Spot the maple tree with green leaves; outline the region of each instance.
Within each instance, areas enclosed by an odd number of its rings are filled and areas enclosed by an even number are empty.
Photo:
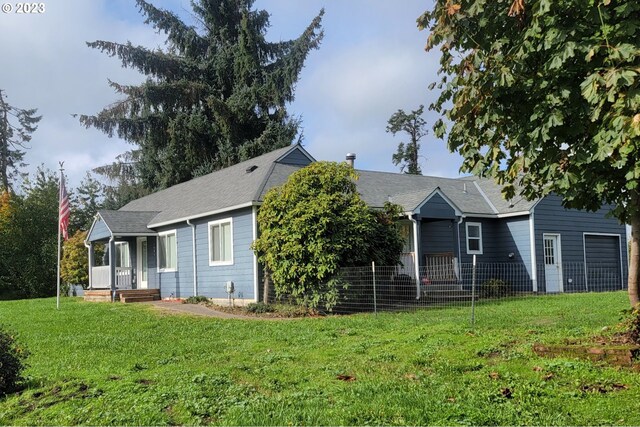
[[[433,8],[418,19],[418,26],[429,31],[426,50],[439,49],[441,54],[439,73],[441,78],[430,87],[439,91],[439,97],[430,107],[445,116],[434,124],[435,135],[447,139],[449,148],[463,155],[462,171],[492,177],[502,186],[505,198],[513,198],[516,194],[532,199],[554,192],[561,196],[565,207],[595,211],[604,203],[614,205],[613,216],[632,227],[628,289],[631,305],[639,302],[640,258],[640,20],[640,3],[634,0],[437,0]]]

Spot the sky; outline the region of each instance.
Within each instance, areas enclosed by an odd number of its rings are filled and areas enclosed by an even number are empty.
[[[390,160],[399,143],[408,141],[404,135],[393,135],[384,131],[389,117],[400,108],[408,112],[431,102],[436,96],[427,86],[437,78],[438,52],[425,53],[424,48],[428,33],[417,29],[416,20],[431,4],[431,0],[257,0],[254,7],[271,13],[271,24],[266,37],[274,42],[298,37],[320,10],[326,8],[323,20],[324,37],[321,48],[310,53],[296,88],[294,102],[287,108],[291,114],[302,118],[303,146],[318,160],[343,161],[347,152],[357,153],[356,168],[385,171],[400,171]],[[105,40],[163,49],[165,38],[144,22],[133,0],[43,0],[44,12],[36,14],[17,14],[17,1],[3,0],[4,8],[8,3],[12,12],[0,12],[0,86],[11,105],[21,108],[36,108],[43,117],[26,153],[27,171],[33,172],[40,164],[55,171],[62,160],[70,186],[76,187],[91,168],[113,162],[116,156],[132,148],[131,144],[117,138],[110,138],[96,129],[83,127],[73,114],[95,114],[119,98],[108,85],[108,80],[132,85],[145,79],[135,70],[122,68],[120,60],[85,46],[88,41]],[[424,174],[449,177],[457,176],[461,158],[447,150],[445,143],[429,134],[421,142],[421,166]],[[153,4],[175,12],[187,22],[192,22],[190,0],[152,0]],[[425,111],[424,117],[430,127],[439,116],[434,112]]]

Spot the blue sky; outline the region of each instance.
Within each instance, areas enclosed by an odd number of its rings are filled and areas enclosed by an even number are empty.
[[[416,28],[416,18],[432,5],[430,0],[257,0],[254,7],[267,10],[272,16],[268,39],[283,40],[297,37],[321,8],[326,8],[323,23],[325,37],[319,50],[311,52],[296,89],[296,99],[289,109],[290,113],[303,117],[304,147],[319,160],[343,160],[346,152],[356,152],[358,168],[388,171],[398,171],[391,161],[391,155],[403,137],[385,133],[386,120],[398,109],[411,110],[422,104],[428,105],[436,96],[427,89],[428,84],[436,79],[438,52],[426,53],[423,48],[428,34]],[[98,39],[139,44],[155,48],[162,47],[164,39],[143,22],[133,0],[45,0],[45,13],[40,15],[0,14],[0,88],[5,91],[11,104],[23,108],[38,108],[43,117],[26,156],[30,171],[40,164],[55,170],[59,161],[64,161],[71,186],[76,186],[87,171],[94,167],[113,161],[116,155],[132,147],[128,143],[81,126],[72,114],[94,114],[118,98],[107,85],[107,78],[122,83],[136,83],[144,78],[136,72],[122,68],[119,61],[87,47],[85,42]],[[459,156],[449,153],[444,142],[429,135],[422,140],[422,168],[425,175],[458,176]],[[186,0],[164,0],[152,2],[177,13],[186,20],[190,20],[190,2]],[[433,112],[425,112],[425,118],[430,125],[438,118]]]

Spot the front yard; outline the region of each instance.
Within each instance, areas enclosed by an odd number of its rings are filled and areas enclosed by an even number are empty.
[[[574,341],[602,334],[602,327],[615,325],[628,304],[626,294],[620,292],[537,297],[480,305],[474,332],[469,327],[469,308],[427,310],[411,313],[368,314],[292,320],[228,320],[164,314],[147,305],[87,303],[77,299],[64,299],[58,312],[53,299],[0,302],[0,324],[18,332],[19,340],[29,348],[28,389],[0,400],[0,424],[25,425],[79,424],[124,425],[216,424],[251,425],[475,424],[640,425],[640,413],[635,409],[640,398],[640,376],[632,370],[567,359],[541,359],[532,352],[533,342],[560,343],[567,339]]]

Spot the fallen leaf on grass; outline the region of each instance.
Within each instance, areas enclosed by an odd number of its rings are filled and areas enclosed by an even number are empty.
[[[491,372],[490,374],[489,372],[489,377],[492,379],[496,380],[500,378],[500,377],[499,373],[495,372]]]
[[[449,397],[448,399],[447,397],[447,401],[453,403],[457,402],[455,401],[457,400],[453,397]]]
[[[554,374],[553,373],[549,373],[543,376],[543,380],[547,381],[553,378],[554,376]]]
[[[418,378],[415,374],[411,373],[410,374],[406,374],[404,377],[407,379],[412,380],[418,380]]]
[[[534,366],[533,369],[533,371],[538,372],[543,370],[543,368],[539,366]]]
[[[346,375],[340,374],[341,375],[337,375],[336,379],[347,382],[355,381],[356,379],[355,377],[350,375]]]

